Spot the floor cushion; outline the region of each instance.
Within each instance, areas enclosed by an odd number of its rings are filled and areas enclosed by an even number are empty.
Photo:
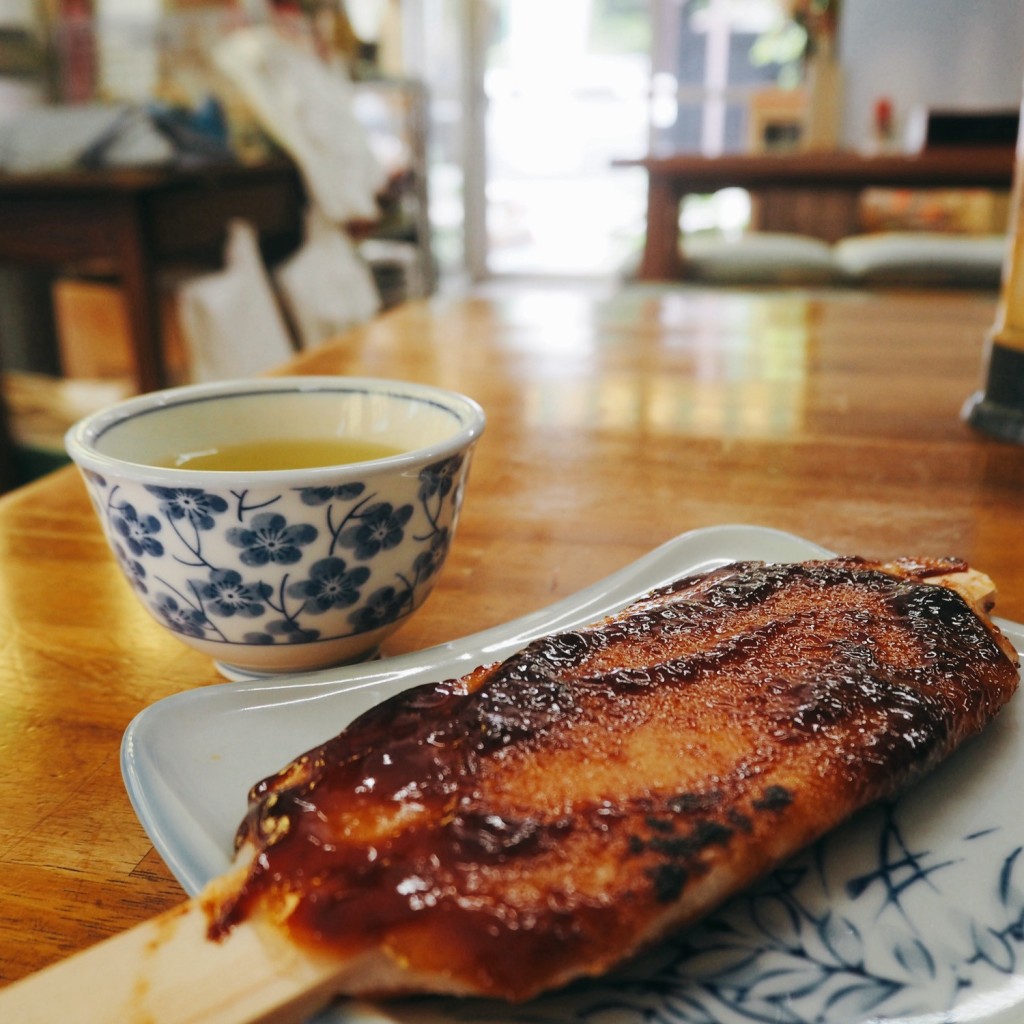
[[[1004,234],[978,235],[959,235],[946,233],[897,231],[852,236],[842,240],[833,247],[833,259],[847,282],[866,285],[898,285],[959,287],[999,287],[1007,240]]]
[[[686,237],[683,247],[684,272],[687,279],[718,284],[814,284],[831,283],[839,277],[830,245],[824,241],[799,234],[754,231],[735,237],[716,235],[694,235]]]

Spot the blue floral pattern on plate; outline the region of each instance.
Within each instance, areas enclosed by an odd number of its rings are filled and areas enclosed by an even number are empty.
[[[422,603],[449,549],[465,477],[465,455],[457,454],[424,467],[410,484],[409,501],[378,493],[371,482],[352,481],[337,486],[296,488],[257,496],[244,488],[226,493],[191,487],[110,485],[99,473],[85,473],[90,492],[124,574],[157,619],[179,634],[221,644],[296,644],[348,636],[382,628],[401,620]]]

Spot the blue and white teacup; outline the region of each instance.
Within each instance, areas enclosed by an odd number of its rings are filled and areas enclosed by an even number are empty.
[[[485,426],[485,415],[474,400],[443,389],[395,380],[313,376],[265,378],[192,385],[140,395],[87,417],[67,431],[66,449],[81,471],[109,543],[127,579],[156,620],[189,645],[211,656],[227,675],[298,673],[366,658],[421,605],[435,583],[454,537],[473,450]],[[347,440],[384,447],[358,455],[363,461],[298,468],[197,468],[196,452],[257,450],[262,443],[290,450]]]

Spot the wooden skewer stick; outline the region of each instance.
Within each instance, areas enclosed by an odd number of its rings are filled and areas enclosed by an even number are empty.
[[[51,1024],[55,1020],[73,1020],[78,1024],[248,1024],[271,1020],[276,1024],[298,1024],[329,1002],[341,983],[359,965],[300,949],[266,925],[244,921],[219,942],[207,938],[207,917],[198,898],[0,989],[0,1020],[14,1024]]]

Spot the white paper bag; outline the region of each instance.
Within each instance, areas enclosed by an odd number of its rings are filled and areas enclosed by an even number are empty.
[[[380,215],[375,197],[385,184],[385,174],[372,151],[366,131],[353,114],[352,84],[341,67],[328,64],[297,42],[283,37],[270,26],[254,26],[233,31],[213,47],[213,59],[218,69],[242,95],[268,133],[273,136],[298,164],[311,197],[333,223],[375,219]]]
[[[372,273],[345,232],[335,227],[315,205],[308,209],[305,222],[305,240],[299,250],[276,270],[274,277],[303,347],[315,347],[350,326],[368,320],[380,310],[381,301]]]
[[[177,295],[180,324],[190,361],[192,379],[198,382],[250,376],[278,366],[288,360],[294,352],[289,333],[262,261],[256,230],[247,222],[236,220],[229,224],[224,270],[190,280],[180,287]]]

